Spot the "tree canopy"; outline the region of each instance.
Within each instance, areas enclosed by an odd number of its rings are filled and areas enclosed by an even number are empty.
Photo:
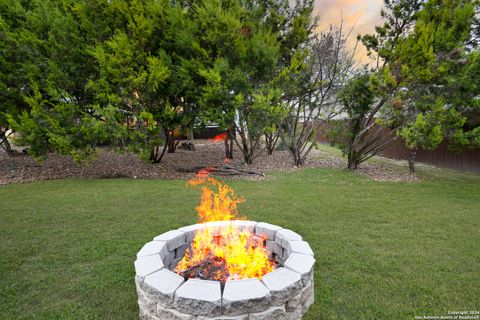
[[[421,148],[428,150],[434,149],[447,137],[451,142],[451,148],[457,150],[479,147],[480,120],[478,76],[478,44],[475,23],[475,9],[478,15],[478,3],[474,1],[452,0],[430,0],[426,1],[386,0],[382,16],[385,21],[383,25],[377,26],[375,34],[365,35],[359,38],[369,50],[371,56],[376,58],[375,68],[359,76],[370,84],[364,86],[365,96],[374,91],[374,98],[362,108],[361,116],[348,114],[349,124],[348,133],[351,144],[346,148],[353,158],[349,160],[349,167],[355,168],[360,163],[382,150],[398,135],[404,139],[407,146],[414,150]],[[358,83],[359,78],[355,77],[343,91],[344,107],[349,111],[351,104],[362,91]],[[379,130],[379,126],[388,128],[392,134]]]
[[[31,0],[0,0],[0,142],[7,141],[5,135],[10,127],[20,134],[16,138],[29,147],[30,154],[41,158],[53,150],[80,159],[94,155],[97,146],[107,144],[119,150],[131,150],[156,163],[160,162],[165,152],[174,152],[177,137],[191,132],[194,127],[214,122],[227,130],[248,164],[266,147],[270,154],[280,136],[291,153],[295,164],[302,165],[315,144],[317,124],[339,114],[345,116],[350,124],[346,148],[352,169],[383,148],[397,135],[403,137],[410,148],[434,149],[446,136],[452,141],[452,148],[459,150],[480,147],[479,78],[480,74],[478,2],[471,0],[385,0],[384,24],[376,28],[376,32],[359,38],[376,59],[374,68],[355,70],[351,52],[346,45],[348,34],[341,25],[317,32],[317,20],[313,15],[314,0],[281,1],[227,0],[177,1],[165,0]],[[392,136],[373,131],[378,125],[392,129]]]
[[[5,91],[8,109],[2,118],[3,126],[10,126],[22,133],[20,141],[29,145],[31,154],[41,156],[51,150],[80,157],[90,155],[98,144],[105,143],[135,151],[159,163],[165,150],[158,149],[161,144],[166,146],[171,142],[175,131],[189,129],[197,121],[215,121],[225,128],[234,128],[238,135],[237,143],[247,163],[251,162],[262,134],[272,129],[282,118],[285,110],[280,98],[282,82],[275,80],[291,65],[292,57],[308,39],[313,1],[299,1],[292,7],[288,1],[269,2],[245,1],[201,1],[191,2],[160,0],[109,1],[93,0],[80,2],[68,1],[36,1],[26,4],[21,0],[10,2],[4,1],[2,13],[2,36],[7,38],[1,49],[7,53],[4,60],[6,74],[2,79],[2,86],[12,88]],[[18,59],[18,47],[28,52]],[[26,23],[19,23],[18,15],[23,15]]]

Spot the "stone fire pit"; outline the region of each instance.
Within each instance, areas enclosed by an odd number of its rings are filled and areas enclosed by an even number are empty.
[[[139,251],[135,262],[137,294],[141,320],[188,320],[192,319],[253,320],[259,319],[294,320],[300,319],[314,301],[314,292],[313,269],[315,260],[313,252],[307,242],[303,241],[301,236],[290,230],[266,223],[265,222],[241,221],[224,221],[193,225],[170,231],[156,237]],[[209,226],[219,231],[230,223],[249,230],[256,235],[266,238],[266,247],[272,252],[272,256],[278,263],[277,268],[260,279],[255,278],[226,281],[223,291],[220,282],[193,278],[187,280],[172,271],[184,255],[187,248],[194,237],[196,231]]]

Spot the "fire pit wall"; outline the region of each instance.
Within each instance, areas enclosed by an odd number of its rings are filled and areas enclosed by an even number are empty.
[[[266,223],[247,221],[223,221],[189,226],[167,232],[156,237],[139,251],[135,262],[137,294],[141,320],[188,320],[192,319],[253,320],[261,319],[290,320],[300,319],[314,301],[313,267],[315,262],[313,252],[307,242],[303,241],[301,236],[290,230]],[[186,280],[172,271],[185,253],[197,230],[209,226],[218,232],[231,223],[266,238],[266,245],[279,265],[274,271],[265,275],[260,279],[248,279],[227,281],[222,293],[220,282],[216,281],[193,279]]]

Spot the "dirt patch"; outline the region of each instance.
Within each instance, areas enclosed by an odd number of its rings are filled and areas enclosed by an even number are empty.
[[[370,178],[376,181],[404,182],[419,182],[420,178],[415,174],[408,173],[392,167],[382,163],[363,163],[357,170],[358,173],[362,175]]]
[[[183,150],[179,149],[173,154],[166,154],[162,164],[153,164],[143,161],[133,154],[118,154],[106,149],[100,149],[96,160],[81,164],[77,163],[67,156],[51,154],[43,163],[39,163],[27,155],[20,155],[11,157],[0,150],[0,185],[12,183],[67,178],[116,178],[161,179],[187,179],[193,177],[194,173],[185,172],[185,169],[197,167],[219,166],[224,165],[224,147],[222,142],[214,143],[207,140],[195,140],[195,151]],[[234,151],[234,159],[227,165],[256,172],[260,175],[239,176],[243,179],[263,180],[271,171],[291,171],[299,169],[292,165],[292,160],[288,151],[277,151],[271,156],[263,154],[256,158],[253,165],[248,166],[244,165],[241,154],[238,150]],[[384,181],[417,181],[418,177],[392,168],[382,164],[368,163],[363,165],[358,169],[359,173],[375,180]],[[304,167],[336,168],[341,169],[346,167],[345,160],[325,152],[315,150]]]

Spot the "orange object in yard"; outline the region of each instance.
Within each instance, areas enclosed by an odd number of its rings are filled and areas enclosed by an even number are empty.
[[[269,259],[269,251],[265,248],[264,239],[256,235],[249,230],[228,222],[235,220],[242,220],[238,214],[237,205],[245,200],[236,196],[233,189],[208,175],[213,169],[206,168],[199,171],[196,176],[187,183],[191,186],[201,186],[202,193],[200,203],[196,208],[201,223],[207,223],[204,228],[196,232],[195,236],[183,259],[177,265],[175,271],[186,277],[197,277],[224,282],[228,280],[248,278],[259,278],[275,269],[275,262]],[[224,225],[220,230],[207,222],[227,221]]]

